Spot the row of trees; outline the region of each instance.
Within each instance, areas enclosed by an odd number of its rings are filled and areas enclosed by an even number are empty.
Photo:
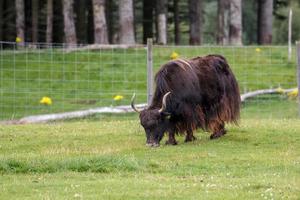
[[[166,44],[171,41],[167,39],[171,28],[172,30],[175,44],[182,44],[181,39],[188,29],[189,45],[200,45],[203,41],[204,26],[205,4],[216,1],[217,7],[217,21],[214,36],[217,44],[226,45],[226,44],[237,45],[242,45],[243,41],[243,18],[242,0],[190,0],[186,1],[180,0],[78,0],[15,0],[15,2],[8,0],[0,0],[0,40],[15,40],[12,36],[15,35],[23,41],[52,43],[53,42],[64,42],[68,44],[87,43],[107,44],[112,43],[126,44],[145,43],[148,37],[155,38],[156,43],[161,44]],[[256,31],[258,44],[268,44],[272,43],[272,29],[274,8],[283,0],[254,0],[257,25]],[[138,35],[143,35],[139,39]],[[184,24],[182,21],[188,21]]]

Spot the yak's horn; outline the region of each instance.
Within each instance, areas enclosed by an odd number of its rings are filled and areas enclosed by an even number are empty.
[[[159,109],[159,113],[161,113],[165,111],[166,109],[166,102],[167,96],[172,92],[167,92],[163,97],[162,102],[162,106],[160,110]]]
[[[142,112],[135,107],[135,102],[134,104],[135,100],[136,94],[134,93],[131,100],[131,106],[134,111],[139,113]]]

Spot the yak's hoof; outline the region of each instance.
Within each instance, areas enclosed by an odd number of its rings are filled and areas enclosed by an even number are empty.
[[[157,143],[146,143],[146,146],[149,147],[158,147],[161,146]]]
[[[190,136],[192,137],[186,137],[184,142],[191,142],[196,140],[198,139],[194,136]]]
[[[226,132],[227,131],[223,130],[212,134],[210,137],[210,139],[216,139],[226,134]]]
[[[169,141],[169,140],[164,143],[167,145],[177,145],[178,144],[177,141],[173,140],[175,141]]]

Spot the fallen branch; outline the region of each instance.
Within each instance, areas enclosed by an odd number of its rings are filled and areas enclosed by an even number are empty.
[[[104,113],[126,113],[133,112],[133,109],[129,106],[119,106],[115,107],[105,107],[90,109],[86,110],[69,112],[52,114],[46,114],[30,116],[22,118],[18,120],[3,121],[2,124],[18,124],[37,123],[43,123],[51,121],[69,119],[76,118],[80,118],[88,116],[95,114]],[[146,107],[146,104],[139,104],[135,107],[142,109]]]
[[[286,89],[276,88],[278,89],[268,89],[258,90],[251,92],[246,93],[242,95],[241,96],[241,100],[243,103],[246,99],[254,97],[259,95],[266,94],[283,94],[288,93],[293,91],[298,88]]]
[[[17,124],[38,123],[43,123],[51,121],[60,120],[70,119],[75,118],[80,118],[88,116],[95,114],[104,113],[125,113],[134,112],[131,106],[118,106],[114,107],[103,107],[90,109],[86,110],[69,112],[52,114],[47,114],[30,116],[22,118],[18,120],[3,121],[1,124]],[[250,92],[241,95],[241,100],[243,103],[246,99],[254,97],[259,95],[266,94],[284,94],[293,92],[298,89],[297,88],[287,89],[276,88],[278,89],[267,89]],[[145,108],[148,104],[140,104],[136,105],[137,108],[141,109]]]

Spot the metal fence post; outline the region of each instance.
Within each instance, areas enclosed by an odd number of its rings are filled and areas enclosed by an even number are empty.
[[[296,42],[297,50],[297,72],[298,88],[298,114],[300,118],[300,41],[298,41]]]
[[[147,41],[147,99],[148,107],[151,103],[153,94],[153,56],[152,52],[153,42],[152,38],[148,38]]]
[[[289,12],[288,27],[288,62],[291,62],[292,48],[292,9],[290,9]]]

